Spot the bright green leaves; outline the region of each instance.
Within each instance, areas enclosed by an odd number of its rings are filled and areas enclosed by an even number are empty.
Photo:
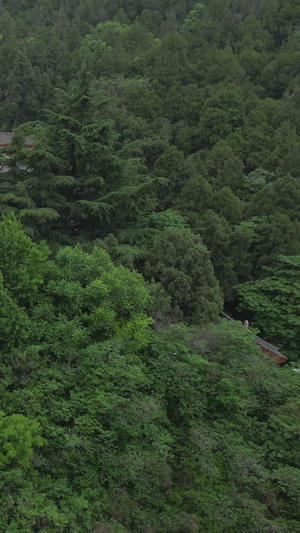
[[[146,314],[150,304],[149,292],[141,276],[122,267],[115,267],[104,250],[96,248],[91,253],[85,253],[79,248],[63,248],[58,253],[54,264],[46,260],[50,252],[44,243],[36,245],[22,232],[20,224],[10,215],[0,225],[0,296],[1,300],[0,317],[2,348],[7,353],[16,348],[25,350],[27,343],[38,341],[40,352],[61,360],[65,357],[69,361],[78,356],[80,349],[90,342],[104,339],[111,335],[135,342],[137,347],[147,344],[147,331],[152,319]]]
[[[117,337],[126,342],[132,343],[136,348],[146,345],[148,341],[148,329],[153,320],[148,316],[147,311],[150,306],[150,298],[146,285],[143,281],[141,276],[122,267],[115,267],[107,254],[103,250],[96,248],[90,253],[85,253],[79,248],[63,248],[58,252],[55,263],[49,268],[48,278],[39,294],[39,301],[31,313],[31,326],[28,333],[31,342],[38,344],[41,356],[70,364],[80,358],[81,351],[91,343],[98,342],[110,337]]]
[[[53,304],[56,308],[56,313],[62,313],[70,319],[80,318],[82,327],[86,327],[91,338],[99,339],[104,335],[114,335],[133,339],[138,338],[140,342],[144,342],[147,328],[152,321],[145,313],[150,303],[150,298],[146,286],[143,282],[141,276],[122,267],[114,267],[107,253],[97,247],[89,254],[85,253],[78,247],[73,249],[67,248],[59,251],[56,262],[57,266],[54,277],[46,287],[46,293],[51,296]]]
[[[11,213],[0,222],[0,329],[1,353],[6,354],[12,354],[12,350],[23,347],[29,333],[30,320],[27,309],[36,301],[38,291],[43,282],[43,278],[48,268],[47,258],[50,253],[45,243],[35,244],[23,233],[21,225]]]
[[[237,324],[207,324],[223,306],[216,275],[227,300],[234,298],[233,285],[262,275],[261,265],[276,265],[258,282],[240,287],[244,308],[257,315],[257,325],[264,327],[269,339],[298,351],[299,341],[298,260],[277,260],[277,255],[299,254],[299,173],[299,44],[297,40],[298,0],[209,0],[193,5],[181,0],[150,3],[144,11],[140,2],[113,0],[100,3],[93,0],[71,2],[58,12],[54,3],[8,0],[4,4],[16,21],[4,10],[0,23],[4,38],[1,44],[0,107],[3,130],[24,120],[34,120],[42,107],[50,107],[44,121],[18,127],[1,163],[9,172],[1,172],[1,212],[14,211],[30,235],[50,238],[56,251],[62,243],[81,242],[82,248],[66,248],[48,263],[45,245],[34,246],[11,218],[0,226],[0,306],[1,398],[8,414],[0,416],[0,457],[5,471],[0,481],[2,495],[0,529],[8,533],[82,533],[87,531],[180,533],[197,530],[211,533],[279,531],[283,533],[299,530],[299,375],[286,367],[279,369],[259,352],[250,334]],[[136,273],[114,266],[106,254],[90,244],[97,237],[118,262],[142,269],[152,283],[156,321],[152,331],[147,287]],[[167,329],[166,322],[180,317],[197,327],[191,331],[180,325]],[[30,135],[34,141],[32,150],[24,149],[24,136]],[[48,444],[40,446],[38,422]],[[50,99],[52,87],[63,87]],[[203,241],[187,229],[187,222]]]
[[[33,454],[33,446],[41,446],[44,444],[44,440],[40,436],[40,430],[39,425],[36,421],[30,420],[24,416],[15,414],[13,415],[7,416],[0,410],[0,469],[8,465],[19,466],[25,469],[29,467],[30,460]]]
[[[19,222],[11,215],[4,217],[0,225],[0,268],[3,278],[3,283],[13,298],[22,304],[28,304],[32,303],[43,280],[43,276],[47,269],[46,261],[49,255],[49,250],[45,243],[35,244],[24,233]]]
[[[223,322],[191,329],[178,325],[162,330],[149,328],[150,320],[147,311],[151,302],[147,288],[140,275],[113,264],[108,255],[96,246],[87,253],[79,247],[60,249],[53,262],[41,262],[39,284],[33,285],[34,299],[25,307],[28,318],[22,342],[23,359],[0,367],[5,372],[4,397],[12,415],[0,414],[0,461],[5,471],[0,483],[6,487],[3,519],[11,525],[11,531],[68,531],[71,526],[75,533],[93,530],[97,522],[111,524],[111,531],[130,531],[137,533],[149,526],[165,533],[185,531],[190,524],[205,531],[230,531],[241,526],[243,531],[258,531],[277,522],[270,515],[265,496],[271,487],[279,501],[278,506],[284,516],[284,500],[288,498],[291,530],[297,516],[299,448],[297,438],[298,410],[292,399],[299,394],[299,377],[288,369],[280,369],[261,354],[253,342],[251,332],[244,330],[241,325]],[[200,239],[183,227],[179,216],[177,231],[167,226],[153,242],[148,269],[161,269],[161,277],[172,298],[180,296],[189,320],[204,323],[216,315],[222,302],[207,252]],[[10,294],[10,287],[3,286],[4,313],[13,318],[14,313],[25,311]],[[280,268],[291,283],[297,273],[298,258],[288,258]],[[287,457],[282,455],[278,427],[288,440],[291,450]],[[183,279],[186,290],[176,291],[176,283]],[[288,485],[289,478],[296,488],[295,498]],[[168,217],[159,217],[155,222],[166,224]],[[199,308],[188,307],[195,300]],[[15,506],[8,505],[13,494]]]
[[[189,12],[187,17],[185,21],[184,20],[185,26],[190,31],[196,29],[192,26],[194,26],[196,21],[202,18],[204,11],[205,13],[206,6],[202,4],[198,3],[194,6],[194,9]]]
[[[12,360],[8,365],[2,362],[0,370],[6,374],[2,393],[10,409],[17,413],[10,416],[0,415],[0,465],[5,468],[0,484],[14,495],[14,508],[9,507],[10,495],[3,501],[7,510],[4,520],[11,524],[11,531],[17,531],[16,526],[27,532],[34,529],[62,531],[74,523],[73,529],[79,533],[84,528],[91,530],[98,519],[103,518],[108,498],[117,499],[120,486],[126,501],[133,501],[127,520],[129,526],[138,523],[137,514],[147,515],[142,509],[145,486],[144,479],[151,472],[146,498],[158,508],[161,504],[161,480],[170,441],[166,426],[165,413],[160,399],[146,392],[150,382],[137,353],[149,343],[149,326],[153,320],[146,314],[151,301],[145,284],[141,276],[122,267],[115,267],[106,253],[97,247],[87,254],[78,247],[60,249],[54,262],[47,262],[43,245],[34,245],[20,230],[11,245],[4,238],[3,271],[8,279],[7,286],[1,285],[0,331],[1,349],[7,348]],[[21,306],[14,291],[13,279],[23,282],[26,308]],[[33,449],[46,443],[40,436],[39,426],[47,439],[46,452],[40,451],[34,463]],[[9,217],[1,225],[11,225],[19,230],[19,223]],[[21,264],[15,265],[14,244],[20,253]],[[117,519],[121,517],[122,509],[117,508]],[[18,243],[27,244],[26,253]],[[31,502],[26,496],[26,491],[31,493]],[[36,269],[35,276],[32,264],[34,258]],[[20,469],[27,471],[26,480]],[[13,268],[9,269],[10,257]],[[134,485],[128,488],[128,481]]]

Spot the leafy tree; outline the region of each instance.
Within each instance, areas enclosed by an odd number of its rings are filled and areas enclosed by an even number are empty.
[[[278,254],[285,255],[298,255],[300,250],[299,245],[299,220],[291,220],[288,215],[277,214],[273,217],[254,217],[245,223],[248,227],[255,231],[251,242],[251,246],[249,250],[251,253],[248,259],[252,264],[253,273],[255,277],[261,277],[261,267],[265,265],[276,265]]]
[[[144,271],[147,278],[153,278],[161,283],[166,292],[171,297],[172,307],[178,307],[183,314],[184,319],[191,323],[204,323],[208,322],[217,315],[222,306],[222,297],[209,257],[209,253],[199,237],[195,235],[189,230],[174,230],[170,229],[165,231],[155,239],[151,248],[145,254],[145,262]]]
[[[276,178],[275,174],[267,171],[263,169],[257,168],[244,177],[244,196],[246,200],[248,200],[259,191],[263,188],[269,183],[275,180]],[[246,212],[248,215],[248,204],[246,208]],[[251,201],[250,204],[251,206]]]
[[[215,274],[226,299],[226,301],[232,299],[233,294],[232,287],[237,283],[238,275],[236,271],[233,267],[236,266],[233,256],[232,243],[232,232],[229,224],[224,218],[219,216],[212,210],[208,210],[201,219],[195,228],[200,235],[204,243],[207,247],[210,253],[210,258],[213,265]]]
[[[27,125],[19,127],[16,131],[9,147],[5,150],[6,154],[2,160],[4,164],[8,167],[6,172],[2,174],[1,192],[0,199],[2,212],[6,213],[12,211],[21,219],[29,234],[38,238],[42,236],[51,237],[51,227],[54,231],[55,225],[64,211],[67,212],[67,200],[64,193],[67,186],[75,182],[71,176],[59,174],[63,171],[63,160],[53,152],[45,137],[43,129],[37,127],[33,129]],[[29,132],[34,146],[29,151],[25,146],[25,135]],[[9,164],[7,164],[7,154],[9,158]]]
[[[3,114],[5,118],[5,124],[6,128],[10,128],[20,124],[29,120],[34,120],[38,118],[40,107],[47,97],[49,98],[49,84],[46,76],[43,76],[38,66],[33,66],[30,61],[22,51],[19,51],[14,58],[13,65],[5,82],[6,86],[10,88],[3,104]]]
[[[29,420],[22,415],[14,415],[6,416],[2,410],[0,414],[1,442],[0,440],[0,465],[1,469],[10,464],[14,464],[20,466],[25,469],[29,467],[29,462],[33,454],[33,446],[41,446],[44,442],[39,433],[39,425],[34,421]]]
[[[22,348],[28,335],[30,320],[26,309],[32,306],[36,300],[38,291],[43,282],[46,273],[48,269],[47,259],[49,254],[49,250],[45,243],[35,244],[23,232],[20,223],[10,214],[0,222],[0,298],[1,304],[0,313],[2,354],[10,359],[14,356],[21,355],[15,348]]]
[[[160,156],[156,161],[154,165],[154,170],[156,175],[165,177],[169,180],[170,200],[174,197],[176,197],[182,186],[182,177],[184,165],[184,153],[173,146],[169,146]]]
[[[234,157],[227,160],[224,164],[224,166],[217,178],[220,184],[220,185],[227,186],[236,194],[241,195],[243,190],[244,175],[243,171],[244,165],[242,160],[238,157]]]
[[[226,186],[218,190],[214,195],[212,201],[212,206],[215,212],[219,215],[224,217],[227,221],[233,225],[239,223],[242,219],[243,213],[242,208],[242,204],[232,191],[230,187]]]
[[[148,345],[148,326],[152,321],[145,312],[150,306],[149,293],[140,276],[121,267],[115,268],[106,253],[96,248],[88,255],[78,247],[61,249],[54,263],[49,263],[44,283],[35,299],[35,306],[27,310],[26,334],[21,344],[14,347],[14,358],[11,366],[1,358],[1,368],[14,391],[13,402],[3,384],[1,392],[12,409],[18,413],[3,419],[3,458],[11,457],[15,469],[19,463],[28,469],[27,482],[20,474],[13,483],[15,471],[3,478],[9,494],[14,491],[16,503],[12,510],[8,503],[10,495],[2,501],[7,510],[3,516],[12,527],[21,527],[28,532],[35,528],[64,529],[74,525],[74,530],[92,529],[98,517],[104,517],[104,509],[110,507],[112,514],[130,527],[138,528],[139,519],[145,522],[147,513],[142,511],[145,494],[144,472],[151,468],[148,495],[149,509],[161,505],[161,474],[166,458],[168,435],[162,426],[160,448],[156,448],[158,419],[164,420],[164,413],[159,400],[142,391],[148,382],[135,352]],[[38,425],[51,446],[33,456],[32,445],[39,446],[43,443],[37,433]],[[118,494],[120,490],[124,493],[125,502],[134,501],[125,518],[118,502]],[[10,308],[4,301],[4,310],[13,325],[15,309],[22,311],[21,307]],[[82,457],[80,463],[82,483],[77,477],[79,448]],[[90,505],[98,511],[84,518],[85,511]],[[33,252],[28,248],[28,265],[31,254],[43,245],[32,245]],[[7,245],[12,251],[16,242],[8,240]],[[136,401],[132,403],[130,397],[136,389]],[[143,452],[141,448],[142,431],[145,437]],[[30,501],[22,493],[27,490],[31,495]],[[1,343],[1,356],[5,355],[5,345]],[[96,478],[99,482],[96,494],[94,485]],[[44,464],[39,475],[35,469]],[[26,244],[30,239],[23,234],[23,239]],[[11,252],[10,256],[14,267],[14,256]],[[132,488],[127,490],[129,479]],[[100,466],[97,456],[102,457]],[[123,382],[124,392],[119,388]],[[99,420],[100,410],[104,416]]]
[[[262,355],[253,342],[252,335],[237,324],[222,322],[189,329],[181,324],[167,328],[149,330],[149,295],[141,276],[113,264],[105,252],[96,247],[86,254],[78,247],[60,249],[53,262],[49,263],[32,306],[26,308],[30,320],[22,348],[23,359],[1,360],[1,395],[5,400],[8,414],[1,414],[0,460],[5,466],[1,479],[4,496],[1,501],[0,529],[15,531],[49,530],[82,532],[102,529],[116,533],[127,531],[137,532],[150,527],[168,533],[199,527],[219,532],[240,526],[244,532],[283,525],[283,531],[293,530],[298,514],[297,501],[288,485],[290,481],[297,488],[300,459],[297,435],[297,413],[295,399],[299,394],[299,377],[287,368],[282,370]],[[198,276],[208,255],[199,238],[186,229],[166,230],[157,237],[165,236],[163,251],[173,235],[173,246],[183,250],[183,240],[193,259],[188,263],[188,253],[184,258],[191,275],[196,258],[201,256],[195,270]],[[283,456],[278,428],[283,428],[292,450]],[[157,225],[175,221],[177,216],[171,212],[157,218]],[[279,518],[271,512],[270,490],[278,500]],[[200,289],[195,283],[194,289],[197,295]]]
[[[241,127],[244,121],[244,105],[242,95],[235,87],[228,84],[226,89],[221,87],[212,94],[204,103],[202,115],[199,122],[199,130],[200,138],[210,146],[212,146],[232,132],[236,131],[237,128]]]
[[[268,339],[292,356],[297,358],[297,353],[299,341],[298,337],[299,325],[299,294],[297,281],[300,264],[299,256],[279,256],[277,264],[271,268],[265,268],[265,276],[259,280],[246,283],[237,287],[241,309],[254,313],[253,324],[261,329]]]
[[[200,176],[191,177],[186,183],[183,188],[178,198],[175,203],[176,205],[185,216],[189,217],[193,213],[201,213],[205,211],[211,207],[212,201],[212,189],[207,179],[200,175]]]
[[[1,251],[0,264],[0,269],[3,279],[4,286],[15,300],[22,305],[32,304],[36,296],[39,287],[42,283],[47,267],[46,261],[49,254],[49,250],[45,243],[35,244],[24,233],[20,224],[11,213],[0,222],[0,247]]]
[[[0,7],[0,113],[2,130],[16,129],[11,143],[1,151],[0,211],[9,215],[0,225],[0,396],[1,403],[0,470],[0,530],[4,533],[86,533],[109,533],[266,532],[287,533],[299,531],[299,375],[288,367],[279,368],[256,348],[251,331],[215,318],[222,307],[220,288],[234,310],[239,292],[243,313],[285,352],[297,358],[298,329],[299,185],[299,0],[206,0],[203,5],[183,0],[122,1],[64,0],[63,5],[54,1],[6,0]],[[28,234],[39,242],[45,237],[56,253],[49,262],[46,244],[34,245]],[[147,287],[134,268],[141,270],[149,282]],[[10,213],[14,212],[26,231],[26,235]],[[65,248],[61,245],[80,242],[81,247]],[[24,148],[30,136],[34,148]],[[181,319],[195,327],[176,324]]]
[[[296,524],[284,512],[284,493],[278,494],[273,475],[281,462],[279,450],[283,440],[271,432],[272,438],[266,443],[265,432],[276,423],[288,407],[283,407],[279,399],[294,394],[299,387],[299,383],[288,369],[284,379],[278,379],[280,371],[261,355],[241,326],[224,322],[202,330],[187,331],[180,326],[173,326],[170,330],[156,333],[151,342],[152,357],[149,362],[155,385],[159,391],[163,391],[168,403],[168,416],[173,421],[172,428],[176,436],[176,454],[172,463],[176,483],[167,494],[172,510],[173,521],[170,530],[180,531],[189,530],[196,527],[218,532],[231,530],[234,523],[244,531],[263,530],[266,524],[273,528],[282,527],[285,532]],[[265,496],[273,491],[279,499],[284,518],[271,511],[272,503]],[[275,417],[269,405],[279,403]],[[166,383],[167,374],[170,378]]]
[[[234,157],[234,153],[231,147],[223,140],[216,142],[207,155],[205,159],[205,165],[210,176],[216,177],[223,169],[226,162]]]
[[[1,304],[0,315],[0,319],[1,331],[0,336],[2,344],[2,358],[14,354],[14,349],[22,346],[28,335],[29,322],[29,318],[25,310],[19,307],[16,302],[10,295],[8,290],[4,286],[2,273],[0,275],[0,300]]]
[[[156,190],[162,180],[149,177],[140,158],[135,156],[140,148],[134,144],[128,144],[117,150],[115,145],[117,137],[110,120],[97,118],[104,102],[99,101],[98,93],[89,88],[84,68],[77,83],[73,85],[69,92],[59,91],[58,104],[60,112],[47,111],[48,123],[39,123],[22,127],[17,132],[16,137],[8,151],[10,156],[10,172],[3,177],[3,192],[1,196],[2,204],[14,207],[29,228],[35,229],[38,236],[47,234],[49,222],[53,240],[66,240],[83,231],[89,234],[99,232],[100,223],[104,221],[108,227],[114,229],[117,217],[119,224],[132,221],[145,212],[151,211],[156,206]],[[25,150],[21,139],[26,133],[33,137],[35,146],[32,150]],[[110,220],[113,212],[114,219]]]
[[[243,222],[233,228],[230,240],[230,253],[234,266],[234,270],[240,283],[241,282],[247,281],[253,278],[253,266],[251,262],[252,259],[251,254],[252,249],[251,246],[254,240],[255,230],[252,224],[247,222]]]
[[[199,3],[195,5],[194,9],[189,12],[187,17],[185,21],[184,20],[185,28],[189,31],[193,31],[196,21],[201,19],[202,18],[205,11],[205,5]]]

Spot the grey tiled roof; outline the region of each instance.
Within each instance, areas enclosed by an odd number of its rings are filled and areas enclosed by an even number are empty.
[[[259,345],[262,348],[266,350],[270,353],[281,358],[285,360],[288,360],[288,357],[287,357],[279,351],[279,348],[271,344],[257,336],[255,336],[254,339],[255,343]]]
[[[0,147],[2,146],[6,146],[10,143],[13,133],[11,132],[0,132]],[[32,146],[33,143],[31,138],[27,136],[25,138],[25,143],[27,147]]]
[[[254,342],[258,345],[263,349],[267,351],[271,354],[283,360],[284,361],[288,361],[288,357],[283,354],[279,351],[279,348],[271,344],[257,336],[254,336]],[[222,311],[221,310],[220,315],[223,319],[224,318],[229,321],[234,322],[235,322],[228,314]]]
[[[0,132],[0,146],[4,146],[8,145],[10,141],[13,134],[10,132]]]

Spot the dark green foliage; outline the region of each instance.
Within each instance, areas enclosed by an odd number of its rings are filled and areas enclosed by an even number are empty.
[[[146,168],[138,155],[140,151],[139,143],[129,143],[122,145],[117,142],[117,135],[112,122],[101,116],[101,109],[106,101],[100,99],[99,94],[90,83],[88,73],[83,66],[77,82],[73,84],[68,92],[60,90],[57,93],[57,112],[46,109],[47,123],[29,123],[19,127],[6,153],[10,158],[3,157],[3,164],[8,165],[8,171],[2,174],[2,190],[0,198],[4,212],[12,208],[28,228],[35,231],[35,237],[46,236],[50,239],[60,242],[71,242],[72,237],[85,233],[90,239],[101,234],[100,228],[102,224],[107,231],[125,223],[135,221],[144,214],[154,209],[156,205],[156,191],[159,185],[167,181],[162,178],[151,178],[146,172]],[[29,150],[24,147],[23,140],[25,135],[30,136],[35,146]]]
[[[212,206],[214,210],[219,216],[223,216],[227,221],[233,225],[239,223],[242,219],[242,207],[241,203],[229,187],[223,187],[217,192],[215,194],[212,200]]]
[[[0,130],[15,131],[10,146],[0,149],[0,212],[6,215],[0,225],[0,531],[4,533],[233,533],[296,533],[300,531],[299,374],[287,367],[279,368],[259,352],[250,334],[238,324],[219,323],[217,317],[223,305],[221,291],[234,312],[239,294],[242,312],[267,338],[296,360],[299,342],[298,276],[300,251],[299,172],[300,161],[299,0],[204,0],[203,4],[181,0],[122,1],[70,0],[60,3],[49,0],[5,0],[0,6]],[[50,262],[48,248],[40,239],[47,239],[53,254]],[[169,324],[181,321],[194,327]],[[136,269],[147,278],[148,288]],[[32,139],[33,149],[24,147]]]
[[[186,320],[190,323],[202,324],[211,320],[215,317],[222,306],[222,296],[210,262],[208,250],[203,244],[199,236],[194,235],[190,230],[178,230],[168,229],[155,239],[152,246],[145,255],[144,273],[148,279],[153,278],[161,283],[167,294],[171,297],[171,301],[174,308],[178,307]]]
[[[298,357],[299,340],[298,336],[299,332],[299,287],[298,283],[300,263],[299,255],[292,256],[278,256],[278,263],[272,268],[268,268],[264,269],[264,277],[254,282],[249,282],[243,285],[238,286],[237,290],[240,300],[240,307],[255,313],[254,324],[260,327],[264,333],[272,342],[277,342],[289,353],[295,357]]]
[[[229,300],[232,298],[232,288],[237,282],[237,275],[233,268],[234,264],[236,264],[236,259],[233,255],[233,233],[228,223],[224,218],[219,216],[211,210],[208,210],[202,218],[200,223],[196,227],[204,243],[210,251],[210,258],[213,265],[215,274],[226,299]]]

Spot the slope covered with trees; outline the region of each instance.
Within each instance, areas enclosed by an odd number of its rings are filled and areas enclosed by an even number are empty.
[[[166,328],[150,330],[151,297],[141,276],[121,266],[114,266],[107,253],[96,247],[85,253],[78,246],[61,248],[54,260],[48,260],[49,251],[43,243],[36,245],[23,233],[19,222],[11,215],[0,223],[1,263],[1,418],[0,454],[1,474],[1,531],[77,532],[206,531],[299,531],[299,469],[298,408],[300,385],[298,374],[278,368],[274,363],[262,357],[250,336],[239,325],[223,322],[200,329],[177,324]]]
[[[66,2],[19,0],[0,1],[0,131],[15,131],[10,146],[0,149],[0,393],[1,401],[0,422],[1,508],[0,531],[7,533],[119,533],[258,532],[281,533],[300,532],[299,407],[299,375],[287,366],[280,369],[261,355],[249,333],[238,324],[221,323],[217,316],[225,302],[290,357],[295,367],[299,358],[300,178],[300,121],[299,106],[300,8],[298,0],[203,0],[203,4],[184,0],[118,1],[74,0]],[[29,136],[34,148],[25,148]]]

